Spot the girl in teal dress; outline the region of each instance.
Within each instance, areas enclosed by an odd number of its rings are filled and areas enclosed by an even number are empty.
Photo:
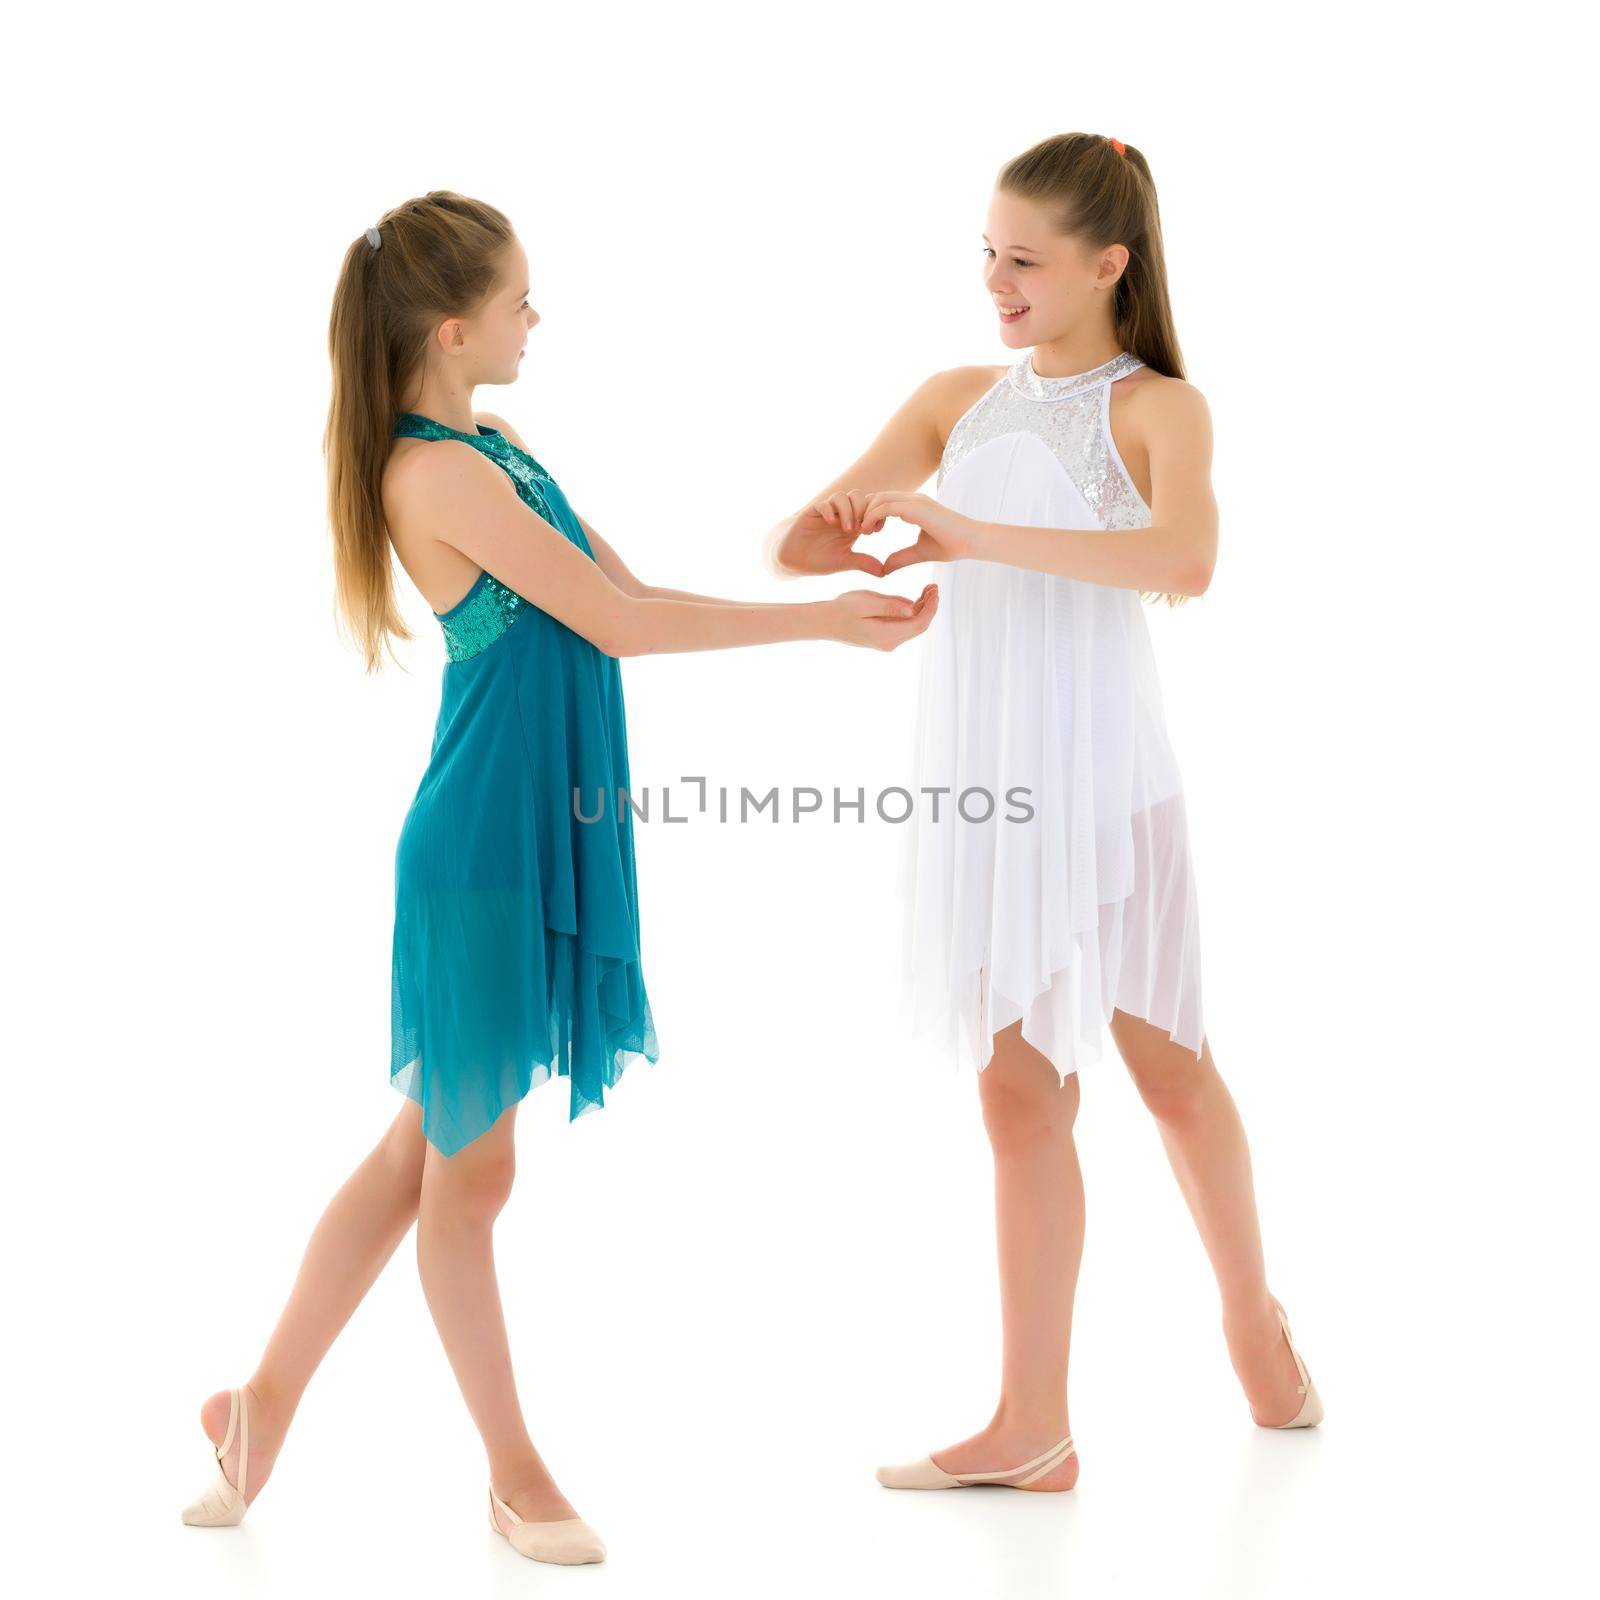
[[[642,973],[623,698],[618,661],[484,569],[461,599],[438,614],[448,656],[431,756],[398,838],[392,973],[392,1082],[420,1106],[423,1135],[445,1156],[453,1156],[493,1125],[502,1111],[555,1072],[570,1081],[570,1117],[598,1107],[632,1058],[657,1059],[657,1042]],[[533,457],[509,440],[505,429],[478,424],[470,435],[415,412],[404,412],[391,430],[397,439],[464,442],[508,474],[519,499],[592,559],[591,545],[561,490]]]
[[[288,1303],[249,1382],[211,1395],[200,1414],[215,1455],[211,1484],[182,1515],[192,1525],[236,1525],[267,1479],[312,1372],[414,1221],[424,1295],[489,1458],[488,1518],[522,1555],[564,1563],[601,1560],[605,1547],[559,1491],[529,1438],[517,1396],[495,1277],[491,1227],[512,1186],[514,1110],[531,1088],[554,1077],[568,1081],[569,1119],[601,1107],[631,1061],[659,1057],[643,966],[620,656],[822,639],[889,650],[926,629],[938,600],[931,584],[915,602],[863,589],[813,604],[749,603],[644,585],[587,522],[506,421],[471,410],[475,386],[515,382],[532,326],[527,258],[506,217],[491,205],[439,190],[395,208],[348,247],[335,290],[329,333],[333,393],[324,441],[337,602],[371,672],[391,638],[411,638],[395,604],[395,558],[424,596],[440,626],[446,658],[431,751],[400,831],[395,857],[390,1080],[406,1104],[318,1221]]]

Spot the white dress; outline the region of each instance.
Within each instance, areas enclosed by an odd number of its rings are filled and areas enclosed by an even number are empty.
[[[1203,1045],[1198,912],[1180,777],[1166,731],[1155,660],[1138,592],[969,558],[939,567],[940,607],[924,641],[914,746],[915,800],[901,862],[906,915],[901,1004],[914,1036],[934,1029],[949,1058],[987,1066],[996,1032],[1022,1019],[1022,1036],[1066,1075],[1099,1058],[1113,1008],[1150,1020],[1198,1056]],[[1028,352],[957,421],[942,454],[934,497],[961,513],[984,521],[1056,528],[1139,529],[1152,521],[1117,452],[1109,426],[1110,385],[1144,363],[1127,351],[1087,373],[1042,379]]]

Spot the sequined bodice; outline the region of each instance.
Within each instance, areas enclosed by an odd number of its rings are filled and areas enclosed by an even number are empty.
[[[560,520],[552,514],[551,500],[560,493],[549,474],[533,457],[512,444],[501,431],[478,423],[475,436],[414,413],[400,413],[391,436],[458,441],[473,445],[499,465],[510,475],[519,497],[544,519],[558,525]],[[488,647],[509,628],[528,601],[484,570],[463,598],[444,613],[433,613],[441,625],[450,662],[465,661]]]
[[[979,447],[1001,437],[1022,432],[1033,433],[1049,447],[1104,529],[1150,526],[1151,513],[1131,481],[1115,448],[1109,425],[1109,385],[1146,363],[1126,350],[1099,367],[1062,377],[1042,377],[1033,370],[1031,350],[1027,352],[955,424],[943,450],[936,485],[962,460]]]

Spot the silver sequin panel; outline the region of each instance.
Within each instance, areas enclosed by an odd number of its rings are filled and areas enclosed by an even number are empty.
[[[1145,364],[1127,351],[1088,372],[1057,378],[1042,378],[1033,372],[1030,350],[957,422],[945,444],[935,488],[955,465],[978,446],[1012,433],[1033,432],[1050,447],[1104,529],[1149,527],[1152,517],[1113,450],[1106,418],[1109,384]]]

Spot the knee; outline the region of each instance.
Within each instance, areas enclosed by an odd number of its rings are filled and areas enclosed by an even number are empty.
[[[490,1222],[499,1214],[509,1200],[513,1187],[515,1172],[514,1162],[509,1152],[474,1164],[473,1169],[450,1186],[452,1197],[451,1203],[458,1213],[474,1220]]]
[[[1160,1123],[1173,1128],[1181,1128],[1194,1124],[1204,1113],[1209,1085],[1207,1076],[1200,1061],[1192,1061],[1158,1068],[1136,1066],[1131,1069],[1137,1089],[1146,1106]]]
[[[510,1148],[490,1154],[480,1154],[469,1149],[449,1159],[440,1159],[425,1183],[426,1205],[431,1214],[446,1216],[457,1225],[488,1226],[500,1214],[509,1199],[514,1184],[515,1164]]]
[[[1024,1156],[1059,1147],[1071,1138],[1079,1101],[1077,1075],[1069,1075],[1063,1085],[1052,1073],[1047,1081],[1039,1074],[1024,1082],[995,1073],[993,1062],[980,1076],[980,1089],[985,1127],[995,1156]]]

